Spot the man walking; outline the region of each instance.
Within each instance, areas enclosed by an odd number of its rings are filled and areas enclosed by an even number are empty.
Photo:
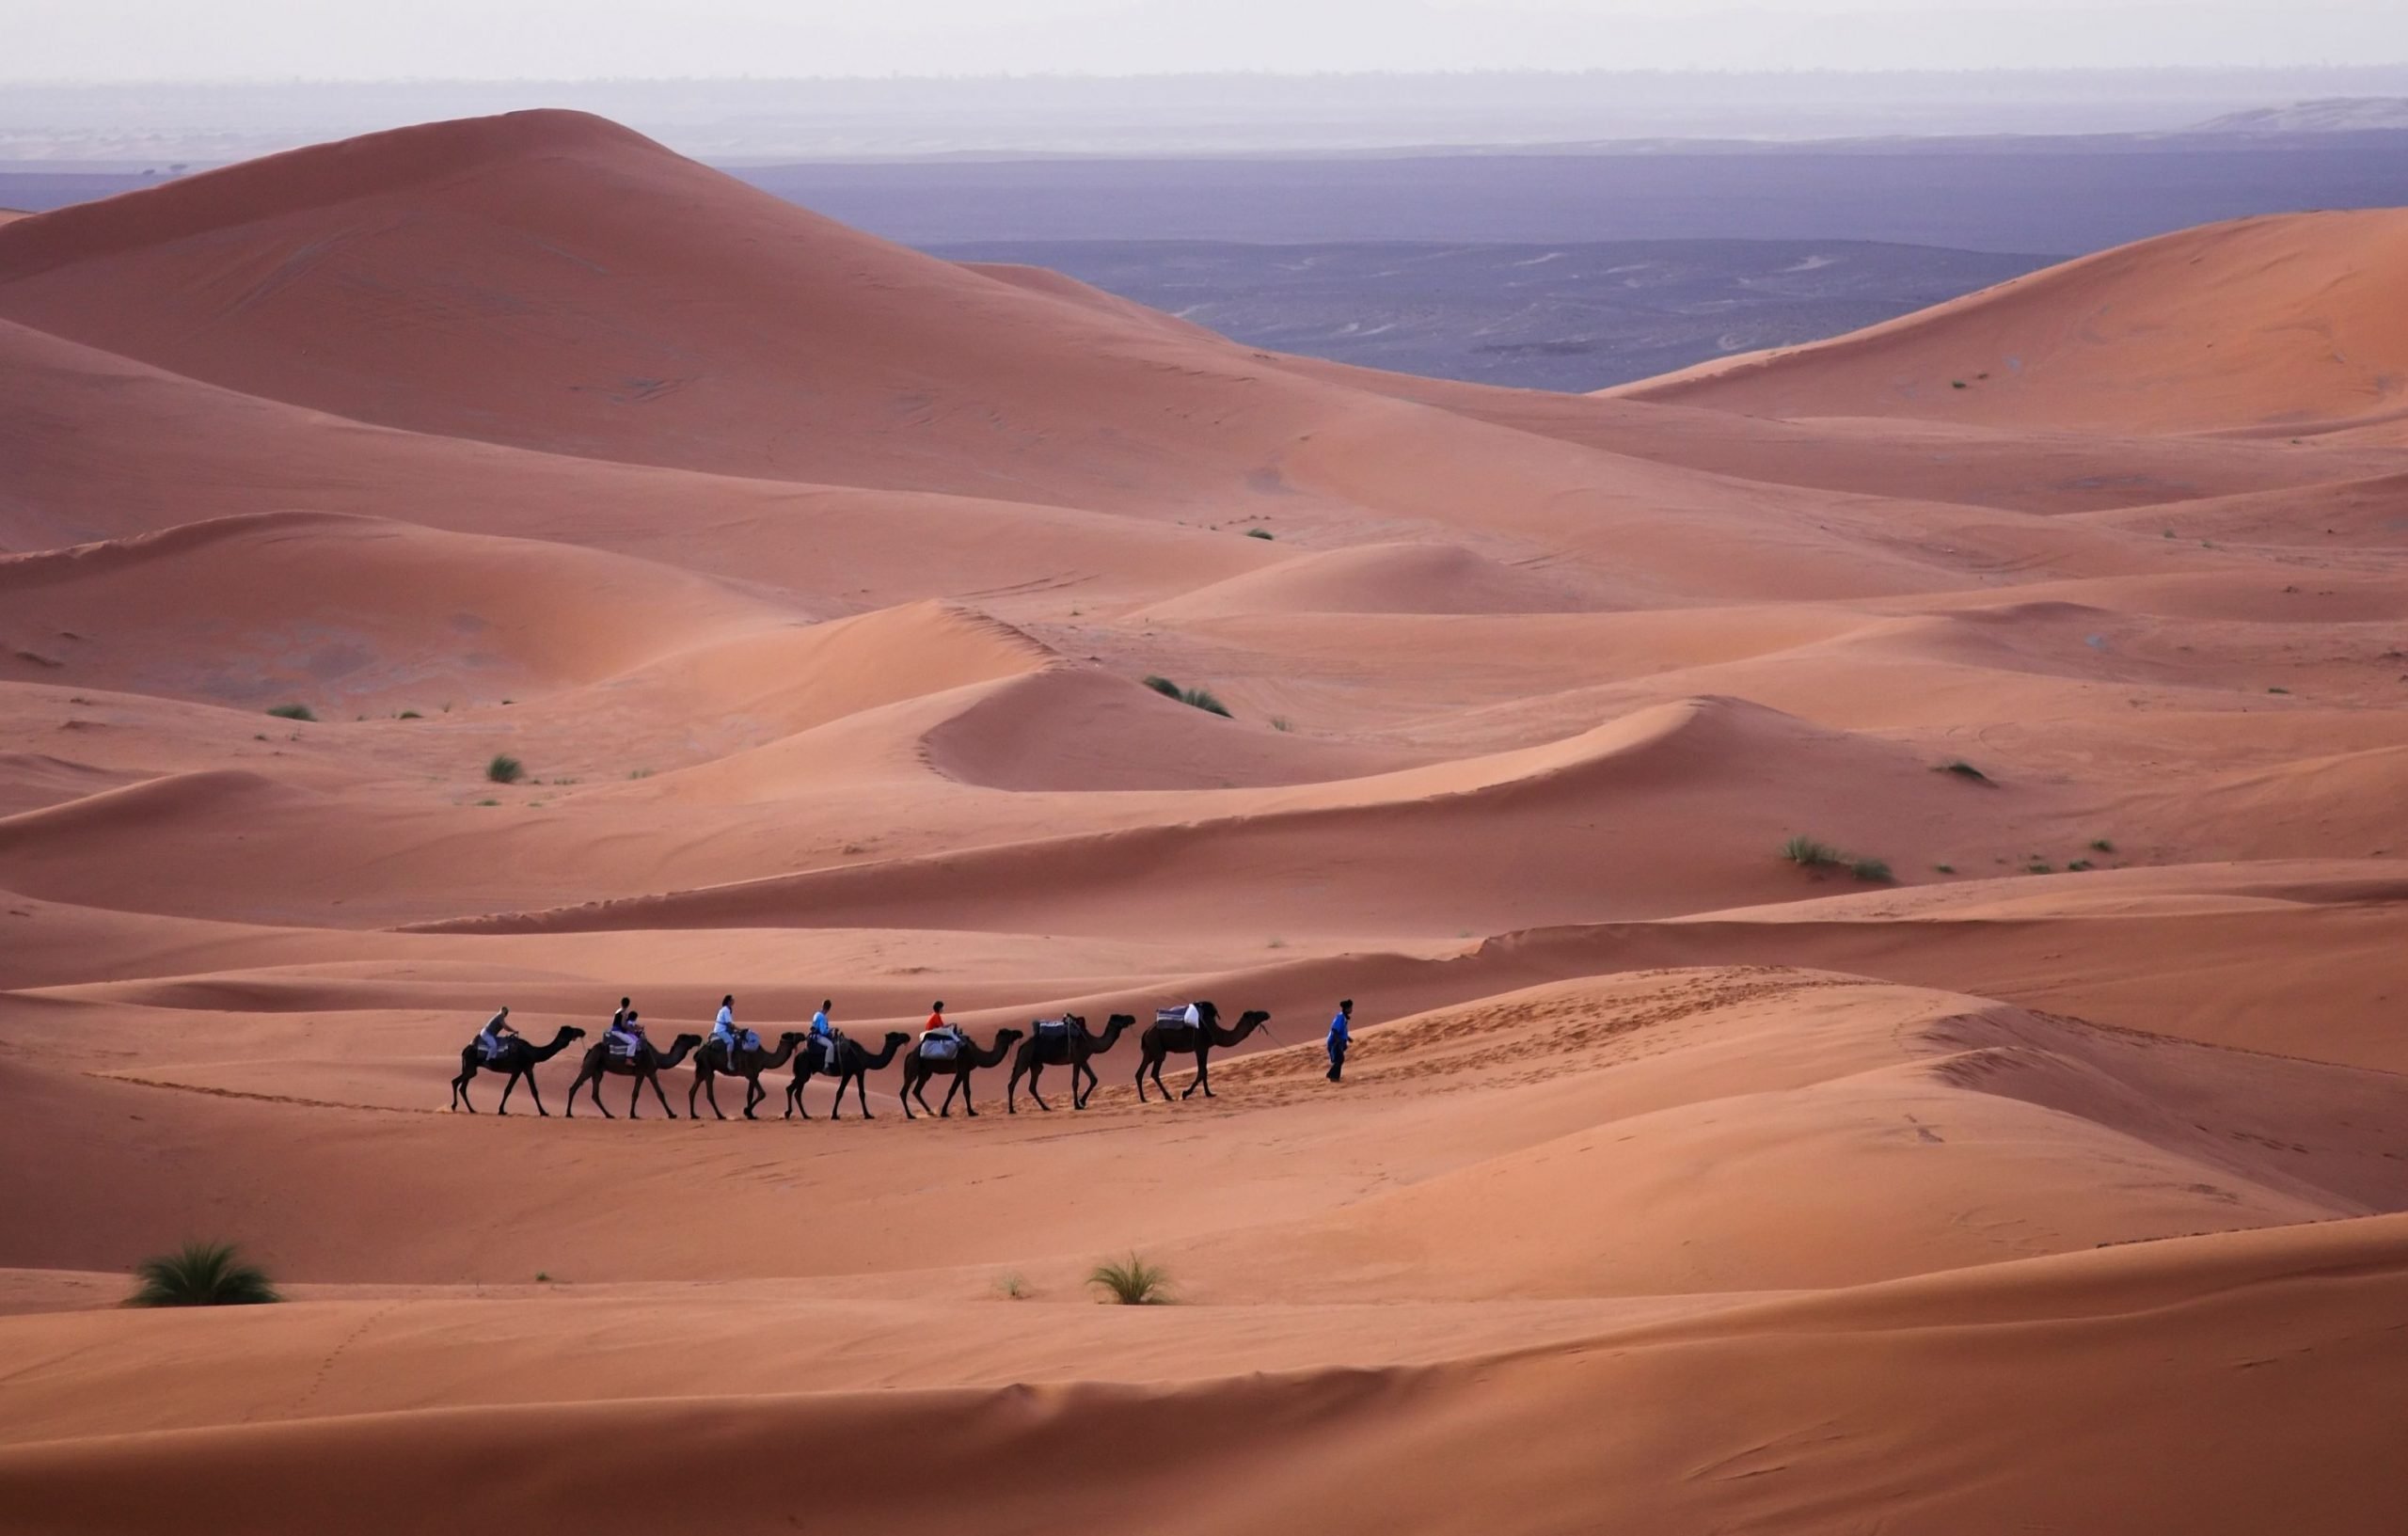
[[[1353,1000],[1342,1000],[1327,1032],[1326,1047],[1330,1066],[1325,1075],[1328,1083],[1340,1083],[1344,1062],[1350,1044]]]

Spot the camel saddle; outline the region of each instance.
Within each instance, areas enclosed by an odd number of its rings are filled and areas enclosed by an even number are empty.
[[[951,1061],[957,1057],[964,1042],[958,1031],[949,1029],[924,1035],[919,1045],[919,1055],[925,1061]]]
[[[1066,1019],[1033,1020],[1033,1025],[1038,1037],[1050,1042],[1067,1037],[1070,1026]]]
[[[644,1042],[642,1036],[619,1030],[606,1031],[604,1038],[609,1054],[617,1059],[631,1059],[637,1055]]]

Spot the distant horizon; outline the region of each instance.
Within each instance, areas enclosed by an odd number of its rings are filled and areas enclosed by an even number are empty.
[[[37,8],[9,29],[11,82],[674,80],[1038,77],[1111,79],[1259,71],[1287,76],[1464,71],[1901,71],[2006,69],[2335,67],[2408,63],[2408,24],[2392,0],[1766,0],[1702,6],[1669,0],[1226,0],[1208,11],[1175,0],[1026,0],[1001,9],[972,0],[891,0],[874,8],[831,0],[431,0],[404,10],[311,6],[304,0],[230,0],[204,12],[165,0],[93,0],[83,7]]]
[[[424,121],[547,106],[592,111],[715,163],[943,156],[1377,153],[1418,149],[1514,149],[1658,141],[1772,141],[2174,133],[2242,113],[2338,99],[2408,102],[2408,64],[2301,67],[2115,66],[1972,69],[1468,69],[1450,71],[1199,71],[1131,74],[1059,72],[864,76],[674,76],[16,82],[0,90],[0,163],[103,166],[215,163]]]
[[[895,86],[1067,82],[1088,83],[1178,81],[1306,80],[1469,82],[1486,79],[1703,78],[1965,78],[2147,76],[2236,77],[2399,72],[2401,92],[2408,95],[2408,52],[2397,60],[2279,64],[2083,64],[1802,66],[1486,66],[1463,69],[1295,68],[1151,69],[1117,71],[1061,69],[1010,71],[851,73],[719,72],[637,74],[324,74],[53,76],[0,75],[0,87],[61,90],[160,87],[175,88],[305,88],[320,87],[434,87],[780,85]]]

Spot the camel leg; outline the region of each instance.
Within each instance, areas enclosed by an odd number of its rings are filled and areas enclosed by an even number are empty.
[[[664,1114],[673,1119],[676,1118],[673,1108],[659,1085],[657,1070],[647,1074],[639,1084],[639,1092],[642,1082],[649,1082]]]
[[[801,1117],[808,1119],[807,1111],[802,1111],[801,1094],[804,1079],[799,1075],[792,1079],[786,1090],[787,1107],[784,1117],[793,1118],[799,1110],[803,1112]]]
[[[1038,1086],[1043,1066],[1041,1062],[1033,1067],[1029,1078],[1029,1085],[1032,1099],[1040,1109],[1050,1113],[1050,1106],[1040,1097]]]
[[[1147,1102],[1145,1082],[1145,1074],[1148,1063],[1142,1056],[1134,1077],[1134,1082],[1140,1103]]]
[[[969,1117],[975,1117],[976,1113],[972,1096],[973,1071],[967,1069],[959,1074],[958,1080],[966,1114]]]
[[[1016,1062],[1008,1080],[1006,1100],[1007,1115],[1016,1114],[1016,1105],[1015,1099],[1017,1087],[1022,1074],[1021,1067]],[[1035,1088],[1032,1082],[1032,1093],[1034,1096]]]
[[[1087,1099],[1101,1081],[1084,1057],[1074,1061],[1072,1068],[1073,1094],[1073,1110],[1083,1110],[1085,1106]],[[1084,1088],[1082,1085],[1083,1077],[1085,1081]]]
[[[474,1075],[476,1069],[469,1068],[452,1081],[452,1107],[455,1111],[465,1105],[468,1113],[475,1114],[473,1103],[468,1101],[467,1092],[467,1085]]]
[[[950,1106],[965,1080],[964,1074],[958,1072],[951,1074],[947,1091],[939,1113],[939,1117],[949,1117]]]
[[[757,1076],[747,1078],[747,1097],[743,1114],[746,1119],[756,1119],[754,1112],[756,1106],[766,1096],[766,1091],[761,1088]]]
[[[531,1069],[526,1075],[527,1085],[530,1090],[531,1098],[534,1102],[541,1117],[548,1117],[548,1113],[542,1103],[536,1080]]]
[[[866,1071],[854,1075],[853,1081],[861,1116],[865,1120],[872,1117],[866,1102],[865,1086]],[[840,1096],[842,1087],[840,1083]]]
[[[1170,1102],[1171,1096],[1162,1079],[1161,1069],[1164,1058],[1156,1058],[1149,1064],[1151,1078],[1156,1089],[1161,1092],[1164,1102]]]
[[[1206,1053],[1199,1052],[1196,1060],[1196,1073],[1195,1078],[1182,1093],[1181,1098],[1186,1099],[1201,1088],[1208,1098],[1213,1097],[1210,1088],[1207,1064],[1208,1056]]]
[[[507,1115],[507,1103],[522,1074],[514,1070],[507,1079],[497,1111],[498,1115]]]

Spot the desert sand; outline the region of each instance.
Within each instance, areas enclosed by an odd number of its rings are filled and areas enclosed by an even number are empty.
[[[1254,351],[1048,274],[950,265],[821,220],[594,118],[532,113],[417,128],[263,159],[0,227],[0,1143],[15,1174],[0,1227],[0,1524],[14,1531],[1164,1531],[2365,1532],[2398,1523],[2408,1277],[2408,211],[2254,219],[2089,258],[1866,333],[1584,399],[1387,376]],[[857,1039],[912,1029],[939,997],[975,1037],[1208,998],[1274,1021],[1212,1064],[1212,1097],[1139,1103],[1133,1034],[1101,1057],[1093,1102],[977,1073],[974,1116],[906,1121],[891,1066],[838,1123],[825,1080],[743,1120],[739,1082],[672,1124],[619,1077],[565,1118],[569,1080],[623,993],[666,1042],[728,994],[771,1041],[829,997]],[[239,1242],[290,1294],[273,1307],[126,1310],[129,1268],[189,1237]],[[499,1117],[494,1077],[446,1109],[462,1046],[498,1006],[533,1040],[584,1030]],[[1101,1306],[1088,1269],[1133,1251],[1167,1270],[1176,1306]],[[1339,997],[1358,1003],[1345,1082],[1323,1080],[1321,1032]],[[1212,692],[1226,718],[1147,688],[1149,674]]]

